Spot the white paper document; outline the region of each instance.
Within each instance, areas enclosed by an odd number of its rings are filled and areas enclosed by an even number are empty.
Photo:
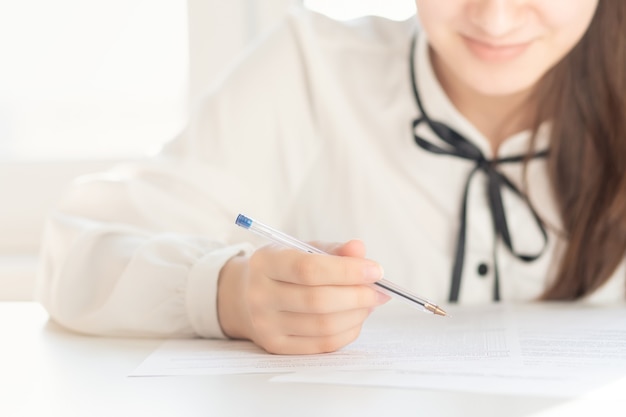
[[[441,317],[424,314],[405,306],[390,303],[377,311],[368,319],[359,338],[344,349],[330,354],[295,356],[269,355],[250,342],[221,340],[168,340],[135,370],[131,376],[204,375],[253,373],[278,373],[274,381],[439,389],[527,395],[574,396],[583,394],[626,377],[626,307],[601,308],[568,304],[473,307],[446,307],[453,317]]]

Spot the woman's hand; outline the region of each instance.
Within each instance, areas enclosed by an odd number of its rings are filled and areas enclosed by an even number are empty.
[[[226,335],[233,338],[249,339],[270,353],[283,354],[311,354],[335,351],[355,340],[359,334],[363,323],[373,309],[389,300],[388,296],[377,291],[368,285],[383,278],[382,268],[375,262],[364,259],[365,248],[362,242],[353,240],[337,247],[315,245],[335,256],[306,253],[272,244],[259,249],[249,257],[235,257],[224,266],[220,274],[218,289],[218,313],[221,326]]]

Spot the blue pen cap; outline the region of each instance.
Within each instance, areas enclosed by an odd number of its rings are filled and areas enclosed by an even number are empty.
[[[239,214],[236,219],[235,223],[239,226],[248,229],[250,228],[253,222],[252,219],[249,218],[242,214]]]

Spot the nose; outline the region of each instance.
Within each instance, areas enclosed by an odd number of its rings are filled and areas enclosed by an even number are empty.
[[[525,0],[476,0],[469,4],[470,9],[468,12],[471,23],[478,27],[484,34],[492,38],[498,38],[503,37],[523,25],[524,13],[524,4],[528,2]]]

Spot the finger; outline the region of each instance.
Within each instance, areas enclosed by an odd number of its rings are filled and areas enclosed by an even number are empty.
[[[360,258],[364,258],[366,254],[366,248],[364,243],[360,240],[353,239],[338,247],[332,253],[339,256],[346,256]]]
[[[343,333],[357,326],[362,325],[365,319],[369,316],[371,309],[366,308],[327,314],[308,314],[287,312],[280,314],[278,325],[283,333],[289,336],[303,336],[310,337],[331,336]]]
[[[350,285],[370,283],[380,280],[383,276],[382,267],[377,263],[367,259],[319,254],[312,254],[290,249],[274,250],[260,249],[250,259],[250,266],[260,271],[264,271],[270,278],[278,281],[295,283],[303,285],[315,286],[322,285]]]
[[[329,336],[312,337],[300,336],[285,336],[273,338],[264,342],[262,346],[267,352],[275,354],[283,354],[287,355],[292,354],[316,354],[333,352],[347,345],[357,339],[361,330],[361,326],[359,325],[338,334]]]
[[[366,250],[365,245],[361,240],[354,239],[344,243],[311,242],[311,244],[316,247],[330,254],[341,256],[347,256],[359,258],[364,258],[366,254]]]
[[[274,306],[278,311],[313,314],[328,314],[343,311],[375,307],[387,302],[391,298],[367,285],[345,286],[306,286],[287,283],[281,283],[276,286],[273,298]]]

